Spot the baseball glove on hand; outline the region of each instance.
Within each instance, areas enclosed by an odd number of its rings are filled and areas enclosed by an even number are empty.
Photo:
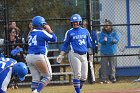
[[[65,56],[59,55],[57,58],[57,62],[60,63],[61,63],[61,62],[64,57]]]

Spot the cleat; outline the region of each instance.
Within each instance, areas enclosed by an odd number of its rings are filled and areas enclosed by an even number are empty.
[[[100,84],[109,84],[111,82],[107,81],[101,81]]]
[[[36,91],[38,90],[36,88],[33,92],[32,90],[32,93],[40,93]]]
[[[140,82],[140,78],[133,81],[134,82]]]

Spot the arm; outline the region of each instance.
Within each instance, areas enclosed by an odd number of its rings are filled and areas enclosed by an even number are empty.
[[[70,44],[70,35],[68,30],[65,35],[64,41],[64,45],[63,43],[61,50],[62,51],[66,52],[67,49]]]
[[[112,39],[113,44],[117,44],[119,41],[119,36],[117,32],[116,31],[112,34],[114,34],[113,37],[113,41]]]
[[[68,30],[65,35],[64,43],[61,49],[61,51],[58,57],[57,58],[57,62],[60,63],[61,63],[61,62],[64,57],[65,52],[67,48],[70,43],[70,36],[68,34]]]
[[[107,40],[105,41],[106,38],[104,34],[103,33],[102,31],[99,35],[99,43],[103,44],[104,45],[105,45]]]
[[[57,37],[56,36],[49,25],[45,25],[44,28],[45,31],[43,31],[46,36],[45,38],[49,41],[54,42],[58,41],[57,40]]]

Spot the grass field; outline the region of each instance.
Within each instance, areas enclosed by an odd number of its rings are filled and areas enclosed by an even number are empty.
[[[82,90],[82,93],[131,93],[135,93],[135,91],[130,91],[128,90],[133,90],[140,89],[140,83],[134,83],[131,82],[127,83],[122,83],[106,84],[97,84],[99,83],[93,84],[85,84]],[[54,86],[53,85],[45,87],[41,93],[74,93],[74,90],[72,85],[56,85],[58,86],[54,85]],[[15,90],[10,89],[6,92],[8,93],[32,93],[30,89],[30,87],[24,87],[26,88],[21,87],[18,89],[13,89]],[[118,91],[123,91],[121,92],[117,92]],[[114,92],[115,90],[116,92]],[[138,93],[137,91],[136,93]],[[127,89],[127,92],[126,91]]]

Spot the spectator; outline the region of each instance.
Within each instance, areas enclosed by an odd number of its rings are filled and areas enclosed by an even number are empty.
[[[18,52],[20,51],[16,52],[16,54],[14,54],[14,56],[12,51],[15,49],[18,49],[23,50],[22,45],[17,45],[17,43],[22,43],[21,39],[20,41],[18,37],[17,39],[17,30],[14,28],[10,28],[9,31],[9,36],[8,41],[4,42],[7,44],[9,44],[9,50],[11,53],[9,55],[10,57],[16,59],[14,60],[25,62],[25,57],[24,59],[23,51]]]
[[[26,43],[28,43],[28,38],[29,34],[33,29],[32,22],[29,22],[27,29],[27,32],[26,30],[24,34],[25,42]],[[28,48],[28,45],[25,45],[25,51],[27,52]],[[26,54],[27,54],[27,53],[26,53]]]
[[[17,36],[18,40],[22,41],[21,30],[19,29],[19,27],[17,27],[17,25],[15,21],[13,21],[9,23],[9,29],[15,29],[16,30],[16,36]],[[9,30],[10,31],[10,30]],[[10,33],[10,32],[9,33]]]
[[[96,53],[97,55],[98,49],[98,41],[96,32],[93,30],[92,30],[90,34],[91,34],[92,43],[91,41],[92,45],[92,51],[93,49],[92,53],[93,51],[93,55],[89,55],[88,69],[88,79],[89,83],[95,83],[95,76],[93,62],[94,62],[93,60],[94,58],[93,57]],[[83,27],[87,28],[88,22],[87,24],[87,20],[84,20],[83,23]]]
[[[113,30],[112,23],[110,20],[106,20],[103,28],[99,36],[99,43],[101,44],[100,53],[101,51],[101,56],[104,56],[101,59],[101,69],[100,67],[101,74],[100,72],[101,78],[101,84],[104,83],[109,83],[109,81],[110,79],[112,83],[115,83],[116,81],[116,76],[115,78],[116,71],[116,67],[115,69],[116,63],[116,58],[112,56],[114,56],[116,52],[117,44],[119,41],[119,37],[117,31],[116,32],[114,28]]]
[[[88,72],[88,68],[87,53],[89,49],[92,50],[90,49],[91,47],[91,40],[89,32],[86,28],[81,27],[82,21],[82,19],[80,15],[79,14],[75,14],[71,16],[70,20],[72,27],[71,29],[66,32],[63,46],[62,47],[60,54],[57,58],[57,62],[61,62],[64,57],[64,55],[66,51],[68,48],[69,45],[71,48],[68,55],[70,64],[73,71],[74,77],[73,81],[73,85],[75,89],[75,93],[81,93],[80,91],[82,88],[83,84],[87,79]]]
[[[9,28],[9,36],[8,34],[9,38],[8,36],[8,41],[4,41],[6,42],[4,43],[10,45],[8,46],[8,50],[9,52],[8,53],[9,57],[14,59],[18,61],[19,62],[25,62],[25,57],[24,59],[23,51],[20,50],[24,50],[23,49],[21,45],[17,45],[17,43],[22,43],[21,40],[20,41],[17,37],[17,29],[13,28]],[[9,86],[13,89],[16,88],[17,89],[18,88],[17,79],[13,77],[10,83],[11,86]],[[21,51],[18,51],[19,50]],[[13,84],[15,85],[12,85]]]
[[[13,22],[9,22],[9,28],[15,28],[16,30],[17,26],[15,21],[11,21]]]
[[[25,41],[27,44],[28,40],[28,36],[29,34],[33,29],[32,22],[29,22],[27,29],[27,30],[24,34]]]
[[[93,30],[89,33],[91,34],[92,42],[93,54],[93,55],[98,53],[98,40],[96,31]],[[88,22],[87,24],[87,20],[84,20],[83,23],[83,27],[87,28]]]

